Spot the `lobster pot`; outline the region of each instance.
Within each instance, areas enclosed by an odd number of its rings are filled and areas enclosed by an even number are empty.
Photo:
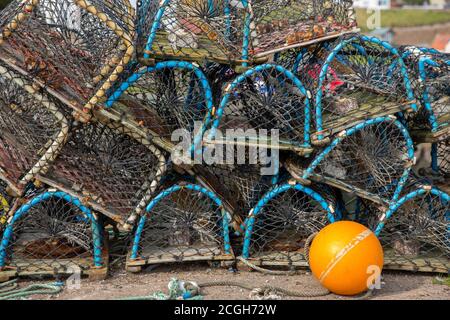
[[[149,203],[146,214],[142,216],[136,229],[132,246],[127,261],[127,269],[131,271],[138,271],[146,265],[175,262],[202,261],[225,261],[234,259],[230,244],[229,231],[230,214],[225,211],[219,198],[213,193],[204,188],[197,185],[181,183],[164,190]]]
[[[315,181],[320,181],[350,193],[377,203],[382,206],[386,206],[393,201],[397,200],[411,172],[411,168],[415,161],[413,143],[405,127],[393,117],[381,117],[368,120],[340,133],[332,140],[331,144],[316,154],[314,160],[309,163],[291,159],[287,163],[288,169],[295,178],[307,184],[308,180]]]
[[[81,199],[97,211],[99,211],[125,227],[130,227],[144,209],[156,190],[160,180],[166,169],[165,159],[161,152],[146,140],[136,137],[119,124],[112,122],[104,123],[94,122],[73,128],[70,139],[53,165],[46,175],[41,175],[39,179],[51,186],[60,188]]]
[[[27,184],[38,174],[44,171],[55,158],[66,141],[69,130],[68,119],[62,110],[64,110],[60,102],[33,87],[32,82],[26,77],[21,77],[6,65],[0,62],[0,178],[8,185],[10,195],[21,196]]]
[[[387,262],[391,269],[396,269],[431,272],[448,273],[450,269],[450,196],[439,189],[428,186],[420,186],[416,189],[411,189],[388,210],[375,230],[385,248],[386,255],[389,257]]]
[[[330,222],[336,221],[334,206],[312,188],[305,187],[299,184],[285,184],[276,187],[266,194],[250,212],[245,224],[245,234],[242,257],[257,265],[265,267],[287,267],[291,268],[308,266],[304,251],[306,240],[313,234],[319,231]]]
[[[0,279],[4,281],[12,277],[18,276],[49,275],[74,275],[91,274],[97,277],[106,277],[107,253],[103,243],[102,225],[90,209],[82,205],[79,200],[59,191],[47,191],[37,196],[19,208],[9,220],[0,245]]]
[[[0,13],[0,52],[2,57],[8,60],[20,69],[22,73],[26,73],[35,78],[51,92],[67,104],[79,110],[84,106],[89,109],[103,97],[131,58],[134,49],[132,43],[134,20],[134,12],[128,0],[15,0]]]
[[[189,147],[201,145],[203,133],[208,126],[212,116],[213,103],[211,90],[208,81],[200,68],[193,64],[186,62],[166,61],[157,64],[153,67],[138,67],[119,87],[107,100],[106,105],[110,112],[123,115],[121,119],[133,124],[138,128],[146,130],[150,136],[161,138],[166,142],[159,146],[172,153],[175,146],[175,141],[180,141],[181,150],[190,157]]]
[[[292,73],[280,66],[271,64],[266,64],[249,70],[237,78],[225,87],[222,99],[213,122],[212,128],[206,138],[207,142],[214,145],[227,144],[245,144],[267,149],[288,150],[303,154],[310,152],[309,145],[309,131],[311,104],[304,86]]]
[[[377,39],[355,34],[351,34],[342,37],[335,42],[327,43],[300,51],[292,67],[303,83],[314,94],[315,106],[314,120],[315,124],[315,133],[312,137],[313,143],[319,144],[327,142],[326,138],[369,118],[394,114],[407,110],[416,110],[415,99],[409,75],[398,51],[387,43]]]
[[[253,30],[253,25],[250,26],[251,32],[251,52],[257,57],[264,56],[271,53],[282,51],[289,48],[307,45],[317,41],[332,38],[344,33],[347,33],[356,28],[356,22],[351,0],[322,0],[318,1],[308,0],[254,0],[249,3],[250,14],[252,18],[255,29]]]
[[[433,142],[446,135],[450,132],[449,126],[450,116],[450,54],[441,53],[432,49],[422,49],[411,47],[400,48],[403,53],[403,57],[414,80],[413,86],[416,95],[420,102],[420,107],[419,111],[409,117],[409,125],[413,131],[417,131],[418,138]]]
[[[140,2],[138,10],[138,41],[139,55],[145,58],[172,58],[200,60],[211,60],[224,63],[244,64],[257,62],[275,52],[302,45],[325,38],[334,37],[355,28],[356,24],[352,7],[352,1],[272,0],[256,0],[252,1],[236,0],[165,0],[161,1],[145,0]]]

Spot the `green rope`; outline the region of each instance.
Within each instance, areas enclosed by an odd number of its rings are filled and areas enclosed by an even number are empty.
[[[18,279],[14,279],[3,283],[0,283],[0,293],[8,292],[17,288],[18,287],[17,280]]]
[[[445,278],[437,276],[433,280],[433,284],[445,285],[450,286],[450,277]]]
[[[48,284],[34,284],[27,287],[18,289],[17,279],[16,279],[0,284],[0,300],[11,300],[25,297],[33,295],[52,295],[57,294],[61,292],[63,288],[63,283],[59,282],[52,283]]]
[[[298,297],[305,297],[310,298],[324,296],[331,294],[329,291],[323,288],[319,288],[313,291],[303,290],[296,291],[288,290],[283,288],[270,285],[266,285],[257,287],[233,281],[214,281],[212,282],[200,283],[197,285],[201,288],[220,286],[225,286],[238,287],[250,291],[253,293],[262,297],[266,297],[272,294],[280,294],[285,296]]]
[[[159,291],[147,296],[143,296],[127,297],[121,298],[118,300],[201,300],[204,298],[199,294],[199,290],[187,285],[187,282],[177,280],[176,278],[172,278],[170,281],[168,286],[169,292],[168,294],[162,293],[164,292]]]

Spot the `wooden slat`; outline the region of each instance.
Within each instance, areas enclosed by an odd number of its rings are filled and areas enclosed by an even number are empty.
[[[94,266],[92,257],[65,259],[43,259],[39,260],[27,259],[15,259],[11,262],[13,266],[8,266],[1,270],[0,271],[0,283],[4,282],[16,277],[38,276],[72,275],[74,270],[68,270],[69,266],[79,267],[81,275],[87,276],[93,281],[105,279],[107,276],[109,268],[109,251],[107,247],[104,247],[102,253],[103,267],[96,267]]]
[[[339,189],[347,193],[350,193],[371,201],[385,207],[389,207],[388,206],[387,202],[376,195],[363,190],[339,180],[329,177],[318,175],[313,173],[308,179],[315,182],[324,183],[331,186]],[[295,164],[295,162],[288,159],[284,164],[286,169],[290,173],[294,180],[296,180],[300,183],[305,184],[305,181],[301,178],[304,170]]]
[[[224,139],[222,140],[217,139],[212,141],[205,138],[203,143],[207,146],[218,146],[231,145],[235,146],[256,147],[259,149],[265,149],[274,150],[272,149],[280,150],[291,151],[296,153],[302,156],[310,155],[314,149],[307,147],[301,146],[297,144],[286,141],[281,140],[272,145],[271,139],[268,139],[267,143],[258,141],[250,141],[247,139],[243,141],[245,137],[238,137],[237,139],[232,141]]]
[[[321,37],[316,38],[302,42],[296,44],[283,46],[283,47],[258,53],[255,56],[255,58],[259,58],[263,57],[291,49],[299,48],[309,46],[315,44],[333,39],[335,39],[347,34],[355,33],[360,32],[360,28],[352,28],[354,29],[344,31],[342,32],[335,32],[329,33]]]
[[[414,130],[414,129],[410,131],[411,135],[411,136],[416,143],[434,143],[447,140],[448,139],[450,139],[450,124],[449,126],[445,126],[441,127],[438,131],[434,132],[430,132],[432,131],[428,129],[418,129]]]
[[[355,126],[360,123],[372,118],[393,115],[399,112],[409,111],[411,102],[397,103],[386,102],[382,103],[368,103],[363,105],[357,110],[352,111],[338,117],[336,115],[324,114],[324,123],[323,127],[327,130],[323,132],[313,134],[312,139],[317,141],[317,135],[321,134],[325,137],[334,135],[344,130]]]
[[[400,257],[393,255],[391,251],[387,250],[385,253],[385,259],[384,270],[394,270],[418,272],[437,273],[442,273],[446,274],[450,272],[450,261],[447,257],[432,256],[408,258],[404,257]],[[287,254],[291,254],[290,261],[277,259],[281,253],[264,254],[257,256],[253,256],[249,261],[253,264],[264,267],[288,267],[292,266],[300,268],[308,268],[309,266],[305,260],[303,255],[299,252],[297,257],[292,252]],[[237,266],[244,266],[241,262]]]
[[[222,249],[217,246],[198,246],[198,248],[184,247],[155,248],[152,250],[146,249],[141,255],[147,258],[133,259],[127,259],[126,267],[137,267],[141,266],[165,263],[182,262],[205,261],[215,261],[234,260],[234,255],[232,254],[227,255],[222,253]]]

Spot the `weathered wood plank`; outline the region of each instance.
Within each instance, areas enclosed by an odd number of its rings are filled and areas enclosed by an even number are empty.
[[[445,274],[450,273],[450,261],[448,258],[440,256],[432,257],[434,256],[426,256],[412,257],[410,258],[394,255],[391,250],[386,250],[384,268],[386,270],[393,270],[419,272],[430,273],[443,273]],[[304,258],[303,254],[299,253],[286,252],[285,255],[289,255],[289,259],[281,260],[282,253],[270,253],[253,256],[248,260],[254,265],[264,267],[285,267],[308,268],[310,267]],[[237,266],[240,268],[246,265],[238,261]]]
[[[140,255],[146,258],[132,259],[128,257],[126,267],[131,270],[147,265],[167,263],[180,262],[209,261],[221,261],[234,260],[234,254],[224,254],[221,248],[217,246],[201,247],[200,246],[196,249],[187,247],[172,247],[163,249],[159,248],[147,249]]]
[[[336,115],[324,114],[323,118],[324,128],[327,128],[322,132],[317,132],[312,134],[313,143],[317,141],[317,136],[320,134],[326,138],[334,135],[352,127],[371,118],[380,117],[391,115],[409,110],[411,102],[395,103],[383,101],[385,102],[370,103],[366,103],[356,110],[351,111],[338,117]]]

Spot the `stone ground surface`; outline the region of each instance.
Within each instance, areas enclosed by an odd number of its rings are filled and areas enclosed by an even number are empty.
[[[171,278],[201,282],[216,281],[236,281],[254,286],[272,285],[292,290],[313,290],[318,285],[308,272],[293,276],[274,276],[253,272],[239,272],[235,273],[219,268],[211,268],[205,264],[192,264],[190,265],[169,265],[157,267],[138,274],[127,273],[120,268],[114,270],[109,278],[103,281],[91,282],[87,279],[83,279],[79,289],[66,290],[60,294],[52,297],[44,296],[34,296],[30,299],[56,299],[71,300],[116,299],[133,296],[144,296],[159,291],[167,292],[167,285]],[[386,299],[391,300],[414,299],[418,300],[431,299],[439,299],[450,300],[450,286],[432,283],[436,275],[426,274],[418,274],[391,272],[384,272],[381,290],[377,292],[373,299]],[[249,291],[234,287],[216,287],[204,289],[204,299],[221,299],[226,300],[249,299]],[[19,285],[23,286],[35,283],[45,283],[49,280],[22,280]],[[315,299],[337,300],[347,299],[334,295],[330,295]],[[283,297],[283,299],[295,299],[290,297]]]

